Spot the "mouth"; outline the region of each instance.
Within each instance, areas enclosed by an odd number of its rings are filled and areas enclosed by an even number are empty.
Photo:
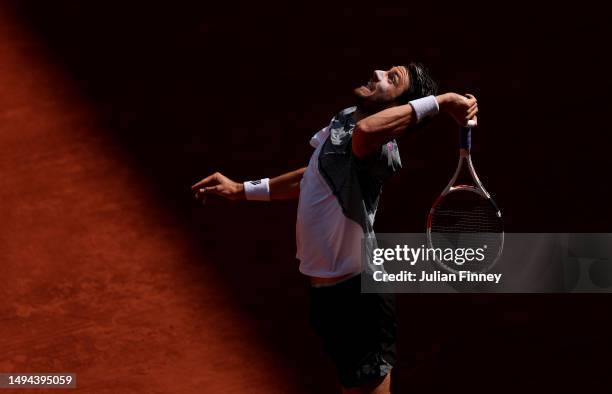
[[[356,89],[356,91],[360,91],[360,95],[368,96],[373,95],[375,90],[376,90],[376,83],[372,80],[370,80],[365,84]]]

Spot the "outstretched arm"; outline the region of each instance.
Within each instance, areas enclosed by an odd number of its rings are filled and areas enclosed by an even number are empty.
[[[270,179],[270,196],[272,200],[298,199],[300,192],[300,182],[307,167],[303,167],[294,171]]]
[[[192,186],[192,191],[195,192],[195,197],[203,202],[209,194],[215,194],[231,200],[245,200],[246,196],[243,183],[236,182],[218,172],[216,172],[200,181]],[[297,170],[283,174],[269,180],[270,196],[270,200],[280,200],[295,199],[299,197],[300,185],[301,180],[306,167]]]
[[[358,121],[353,132],[352,149],[356,156],[365,157],[380,150],[381,145],[402,135],[417,124],[417,117],[412,104],[406,104],[389,108],[369,116]],[[435,97],[441,112],[445,112],[449,114],[462,126],[475,117],[478,111],[476,98],[469,94],[465,97],[454,93],[447,93]]]

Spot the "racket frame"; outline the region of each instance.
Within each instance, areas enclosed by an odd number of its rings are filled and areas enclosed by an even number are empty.
[[[445,188],[435,201],[430,210],[427,221],[426,234],[428,248],[433,248],[431,227],[432,229],[432,218],[436,208],[445,196],[452,192],[461,191],[467,191],[476,193],[487,200],[495,208],[497,217],[501,219],[501,212],[497,205],[484,187],[477,174],[472,163],[470,151],[471,145],[471,127],[461,129],[461,139],[458,164],[453,176]],[[469,172],[476,186],[468,185],[455,185],[465,161]],[[497,254],[493,262],[487,266],[487,269],[479,272],[486,272],[490,270],[499,259],[502,253],[505,239],[505,232],[502,230],[500,237],[500,246]],[[435,261],[444,268],[451,271],[458,272],[446,265],[438,261],[434,258]]]

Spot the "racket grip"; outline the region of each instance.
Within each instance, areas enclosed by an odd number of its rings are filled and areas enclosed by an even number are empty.
[[[469,127],[461,127],[460,136],[460,147],[461,149],[465,149],[469,151],[471,148],[471,127],[467,126]]]

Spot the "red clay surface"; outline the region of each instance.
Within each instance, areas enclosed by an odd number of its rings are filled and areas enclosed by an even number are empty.
[[[217,281],[214,268],[193,261],[210,262],[206,255],[196,254],[176,219],[156,205],[151,189],[113,142],[105,137],[105,130],[84,100],[72,91],[69,81],[41,55],[43,49],[8,13],[0,12],[0,172],[2,179],[0,190],[0,372],[73,372],[77,374],[78,393],[296,393],[314,390],[292,376],[300,373],[295,363],[282,361],[261,339],[261,330],[253,327],[254,323],[234,308],[235,304]]]

